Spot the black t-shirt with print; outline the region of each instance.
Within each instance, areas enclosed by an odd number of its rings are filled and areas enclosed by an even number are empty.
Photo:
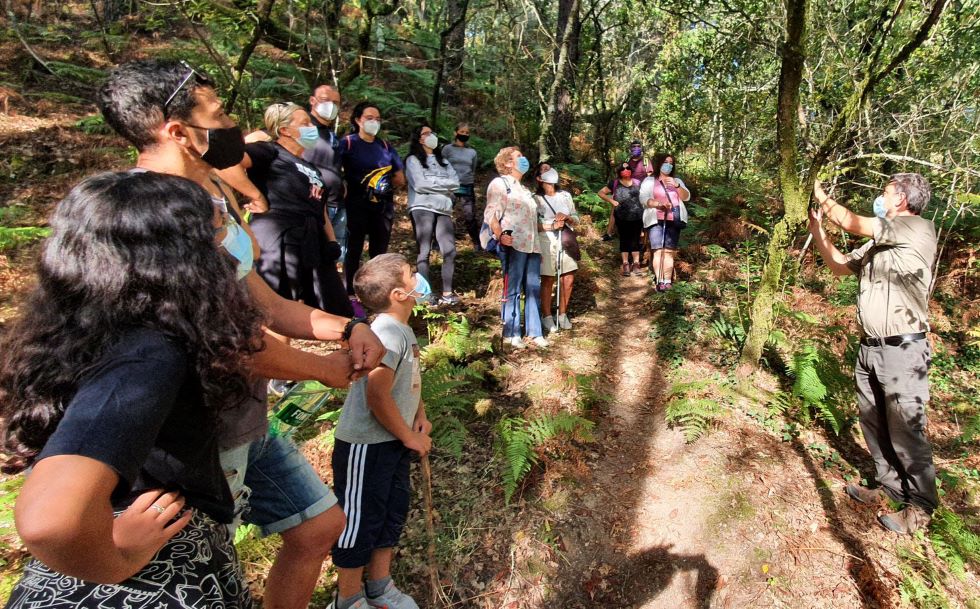
[[[620,204],[614,208],[613,212],[617,221],[642,221],[643,208],[639,196],[640,184],[635,178],[630,186],[623,185],[621,181],[617,179],[611,182],[607,185],[611,192],[611,197]]]
[[[245,146],[253,165],[247,171],[248,177],[268,200],[270,208],[268,214],[281,216],[285,215],[314,216],[321,226],[324,222],[323,182],[317,169],[310,163],[294,155],[278,144],[266,142],[257,142]],[[262,218],[258,214],[255,219]]]
[[[205,410],[203,389],[187,353],[161,332],[144,328],[134,328],[122,332],[119,338],[84,376],[66,408],[64,416],[38,456],[38,460],[59,455],[79,455],[102,462],[118,474],[119,480],[112,494],[113,506],[120,509],[128,506],[138,494],[156,488],[179,491],[185,498],[187,506],[200,510],[220,522],[232,522],[233,502],[219,460],[216,423]]]

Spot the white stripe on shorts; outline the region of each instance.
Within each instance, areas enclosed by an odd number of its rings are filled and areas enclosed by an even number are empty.
[[[358,532],[361,516],[361,503],[363,491],[364,471],[368,444],[351,444],[347,467],[347,486],[345,490],[345,510],[347,518],[347,523],[338,543],[338,547],[347,549],[353,548]]]

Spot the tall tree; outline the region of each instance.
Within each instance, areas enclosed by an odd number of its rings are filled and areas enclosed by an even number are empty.
[[[556,38],[558,45],[554,53],[554,78],[547,97],[548,102],[542,117],[538,146],[540,160],[550,160],[554,162],[567,162],[570,158],[570,140],[574,109],[574,70],[578,60],[581,25],[580,0],[559,0]]]

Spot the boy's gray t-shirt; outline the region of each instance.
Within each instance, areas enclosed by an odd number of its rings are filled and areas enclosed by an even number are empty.
[[[421,400],[421,387],[419,347],[412,329],[386,313],[381,313],[370,326],[387,350],[381,363],[395,372],[392,390],[392,396],[406,424],[411,428]],[[335,434],[336,438],[349,443],[370,444],[396,440],[395,436],[385,429],[368,408],[367,393],[367,378],[361,378],[352,385],[343,408]]]

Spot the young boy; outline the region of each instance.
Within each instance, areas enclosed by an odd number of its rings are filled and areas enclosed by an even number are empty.
[[[390,609],[418,609],[416,601],[396,588],[390,577],[390,564],[408,512],[410,500],[410,464],[413,454],[424,455],[431,449],[430,429],[421,400],[419,349],[415,335],[407,323],[417,300],[422,301],[430,294],[425,279],[413,272],[401,254],[383,254],[368,261],[355,273],[354,284],[356,295],[367,309],[379,313],[371,327],[388,351],[379,366],[351,387],[336,431],[332,465],[336,492],[348,519],[346,527],[333,549],[333,561],[338,569],[338,593],[331,609],[382,607]],[[367,570],[367,585],[362,588],[365,566]]]

